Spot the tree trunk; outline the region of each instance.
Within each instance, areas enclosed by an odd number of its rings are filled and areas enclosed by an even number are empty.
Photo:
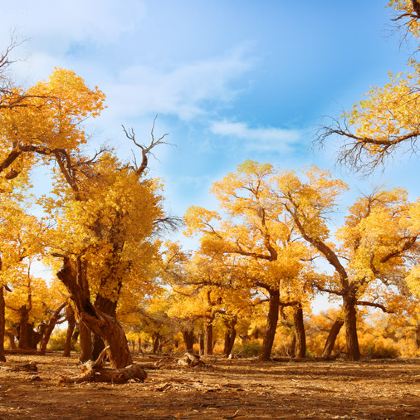
[[[15,336],[14,334],[10,332],[6,332],[5,334],[7,337],[9,341],[9,348],[12,350],[16,350],[17,346],[16,348]]]
[[[236,329],[235,327],[237,322],[237,318],[235,315],[232,319],[228,320],[225,321],[225,326],[226,324],[227,329],[225,333],[223,354],[227,357],[229,357],[229,356],[232,352],[236,337]]]
[[[102,312],[110,316],[115,318],[116,314],[117,302],[104,297],[99,294],[96,297],[94,307],[98,309]],[[103,340],[99,335],[95,334],[94,336],[93,345],[92,357],[95,361],[98,358],[101,352],[105,348],[105,344]]]
[[[295,330],[296,343],[295,348],[295,352],[294,357],[299,358],[305,358],[306,354],[306,339],[304,323],[302,304],[298,304],[298,305],[294,307],[293,317]]]
[[[72,348],[73,335],[75,328],[76,322],[74,312],[71,306],[72,305],[67,305],[66,310],[66,317],[68,325],[66,335],[66,339],[64,347],[63,356],[66,357],[70,357],[71,352]]]
[[[341,329],[344,324],[344,322],[342,319],[338,318],[333,324],[331,328],[328,336],[323,350],[322,357],[327,359],[330,358],[335,345],[336,339]]]
[[[266,361],[270,360],[273,345],[278,321],[279,311],[280,298],[278,290],[274,291],[269,289],[270,298],[269,299],[269,309],[267,317],[267,322],[266,329],[263,341],[263,345],[262,352],[260,356],[260,360]]]
[[[6,360],[4,350],[5,325],[5,306],[4,293],[4,289],[3,285],[0,284],[0,362],[5,362]],[[0,270],[1,268],[1,259],[0,261]]]
[[[93,306],[90,301],[90,294],[85,265],[81,257],[79,257],[74,261],[65,256],[62,269],[57,273],[57,277],[61,280],[68,290],[77,310],[80,321],[80,324],[84,324],[94,333],[102,338],[109,348],[109,357],[112,368],[121,368],[133,363],[127,340],[122,327],[115,317],[109,316]]]
[[[45,354],[46,352],[47,346],[52,333],[58,321],[61,312],[66,305],[66,302],[65,302],[59,306],[53,314],[48,323],[44,331],[42,336],[40,350],[41,354]]]
[[[206,325],[205,344],[205,355],[213,355],[213,325],[211,321],[209,323],[208,321]]]
[[[201,333],[199,335],[199,351],[200,355],[203,355],[205,350],[205,344],[204,335],[205,334]]]
[[[18,349],[30,349],[32,340],[32,326],[29,325],[29,312],[25,304],[19,308],[19,334]]]
[[[92,337],[91,332],[89,328],[83,321],[79,321],[79,335],[80,353],[79,360],[83,363],[87,361],[92,359]]]
[[[161,338],[160,334],[155,334],[153,338],[153,354],[158,354],[159,352],[161,342]]]
[[[194,338],[194,331],[192,330],[183,330],[182,332],[184,343],[186,348],[186,352],[193,353],[193,348],[195,336]]]
[[[356,302],[355,296],[344,296],[343,301],[344,323],[346,331],[346,340],[347,356],[349,360],[356,361],[360,360],[360,353],[357,332]]]

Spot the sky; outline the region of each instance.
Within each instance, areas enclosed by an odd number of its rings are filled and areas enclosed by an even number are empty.
[[[332,142],[324,151],[312,147],[315,131],[326,116],[337,116],[357,102],[371,87],[385,84],[389,72],[403,71],[414,46],[401,41],[401,35],[391,23],[392,11],[386,7],[387,0],[318,1],[252,0],[130,0],[16,1],[0,0],[2,23],[0,27],[0,50],[5,48],[12,34],[23,43],[15,50],[14,79],[26,86],[48,77],[54,67],[70,68],[83,77],[90,86],[98,85],[107,95],[107,107],[100,118],[87,123],[92,151],[103,143],[113,147],[123,159],[130,159],[131,147],[122,133],[121,124],[135,129],[139,140],[147,142],[154,116],[158,115],[155,134],[168,133],[170,145],[161,147],[151,165],[150,174],[162,178],[165,185],[165,209],[172,215],[182,216],[190,205],[215,207],[216,203],[209,193],[210,185],[246,159],[272,163],[282,170],[292,169],[301,170],[315,164],[348,182],[350,187],[340,203],[339,214],[331,223],[339,225],[348,205],[360,194],[369,192],[375,187],[405,187],[413,199],[419,196],[420,186],[417,179],[420,158],[399,153],[372,176],[363,177],[335,164],[335,147]],[[48,192],[50,182],[46,170],[38,169],[32,175],[37,193]],[[194,244],[183,239],[187,247]]]

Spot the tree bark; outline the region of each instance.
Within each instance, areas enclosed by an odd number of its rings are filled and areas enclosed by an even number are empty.
[[[342,319],[338,318],[333,324],[331,328],[328,336],[323,350],[322,357],[327,359],[330,358],[335,345],[336,339],[341,329],[344,324],[344,322]]]
[[[294,307],[293,317],[295,330],[296,343],[295,346],[295,352],[294,357],[299,358],[305,358],[306,354],[306,339],[302,306],[303,305],[299,304]]]
[[[74,312],[71,306],[72,305],[67,305],[66,310],[66,317],[68,325],[66,335],[66,339],[64,347],[63,356],[66,357],[70,357],[71,352],[72,348],[73,335],[76,323]]]
[[[347,356],[349,360],[356,361],[360,360],[360,353],[357,332],[357,318],[356,299],[353,295],[349,295],[343,296],[343,301],[344,323],[346,331],[346,342]]]
[[[4,293],[4,289],[3,285],[0,284],[0,362],[4,362],[6,361],[4,349],[5,325],[5,306]],[[0,261],[0,270],[1,268],[1,259]]]
[[[211,321],[207,321],[206,327],[205,342],[205,355],[213,355],[213,325]]]
[[[132,358],[126,337],[123,329],[115,317],[109,316],[93,306],[90,300],[90,294],[85,265],[80,256],[74,261],[67,257],[64,257],[63,266],[61,270],[56,274],[67,288],[75,305],[78,314],[80,326],[82,324],[88,327],[91,331],[101,337],[105,343],[109,346],[109,356],[112,368],[121,368],[132,364]]]
[[[32,327],[29,323],[29,312],[25,304],[19,308],[19,334],[18,349],[31,349],[32,336],[31,338],[32,332]]]
[[[200,355],[203,355],[205,351],[205,345],[204,334],[201,332],[199,335],[199,351]]]
[[[236,326],[237,321],[237,317],[235,316],[231,319],[225,320],[225,324],[227,328],[224,339],[224,348],[223,353],[227,358],[232,352],[235,341],[237,335],[235,326]]]
[[[99,294],[96,297],[94,307],[98,309],[104,313],[115,318],[116,314],[117,302],[104,297]],[[101,352],[105,348],[105,344],[102,338],[96,334],[94,335],[93,346],[92,357],[95,361],[98,358]]]
[[[158,354],[160,349],[161,341],[161,337],[158,333],[154,335],[153,340],[153,354]]]
[[[48,323],[42,336],[40,348],[41,355],[46,353],[47,346],[52,333],[57,323],[60,316],[61,311],[62,311],[66,304],[66,302],[63,302],[56,310],[53,314]]]
[[[194,336],[194,331],[192,330],[183,330],[182,332],[184,343],[186,348],[186,352],[193,353],[193,349],[195,337]]]
[[[270,297],[269,300],[269,309],[267,317],[267,322],[266,329],[263,341],[263,345],[262,352],[260,356],[260,360],[266,361],[270,360],[273,345],[278,321],[279,314],[280,296],[278,290],[269,290]]]
[[[79,360],[83,363],[87,361],[92,359],[92,337],[91,332],[88,326],[83,322],[79,320],[79,335],[80,353]]]

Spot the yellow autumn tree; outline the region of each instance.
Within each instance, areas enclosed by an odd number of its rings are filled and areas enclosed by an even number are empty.
[[[416,151],[416,147],[420,133],[420,118],[418,110],[420,106],[420,91],[419,87],[420,75],[420,66],[414,57],[410,59],[411,71],[397,74],[390,74],[388,83],[381,87],[375,87],[368,92],[365,99],[354,105],[352,110],[343,114],[339,119],[332,119],[332,124],[325,126],[319,131],[318,140],[321,144],[328,138],[338,138],[341,143],[338,161],[361,171],[370,172],[379,165],[383,164],[386,158],[391,155],[398,149]],[[398,12],[397,16],[394,20],[404,22],[404,26],[411,35],[417,40],[420,34],[420,0],[391,0],[388,4]]]
[[[337,195],[347,186],[341,181],[332,178],[326,173],[314,168],[306,174],[306,179],[302,180],[293,172],[284,173],[277,178],[277,194],[301,235],[334,269],[334,274],[322,276],[313,282],[319,290],[341,297],[343,301],[343,311],[348,357],[353,360],[358,360],[360,356],[357,334],[357,306],[369,306],[389,311],[398,306],[399,294],[395,291],[403,287],[412,260],[418,258],[418,247],[417,240],[419,235],[418,220],[411,217],[419,202],[409,203],[405,190],[378,191],[368,196],[360,198],[350,209],[344,225],[337,233],[338,242],[335,241],[326,220],[336,204]]]
[[[297,312],[296,320],[299,340],[299,357],[304,357],[305,352],[302,310],[302,303],[306,298],[304,270],[311,257],[309,248],[301,241],[297,240],[290,217],[272,191],[272,179],[276,173],[271,164],[262,164],[252,161],[245,161],[235,173],[230,173],[214,185],[213,190],[220,203],[222,214],[197,207],[190,208],[185,216],[188,235],[198,231],[201,235],[201,248],[204,253],[212,254],[236,255],[237,263],[243,267],[242,278],[244,288],[264,290],[268,295],[267,299],[269,306],[267,316],[267,324],[261,357],[264,360],[269,360],[276,331],[280,307],[294,306]]]

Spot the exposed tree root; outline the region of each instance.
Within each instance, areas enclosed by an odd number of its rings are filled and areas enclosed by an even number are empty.
[[[179,359],[177,363],[179,366],[188,367],[197,367],[195,366],[201,367],[206,366],[204,362],[200,360],[200,356],[192,354],[193,353],[186,352],[183,357]]]
[[[81,366],[82,374],[75,377],[61,377],[59,382],[62,384],[70,384],[86,382],[102,382],[118,384],[127,383],[130,379],[139,382],[143,382],[147,378],[147,374],[143,368],[138,365],[133,364],[123,368],[116,369],[103,367],[105,356],[106,358],[106,353],[109,349],[109,346],[104,348],[96,361],[88,361]]]

